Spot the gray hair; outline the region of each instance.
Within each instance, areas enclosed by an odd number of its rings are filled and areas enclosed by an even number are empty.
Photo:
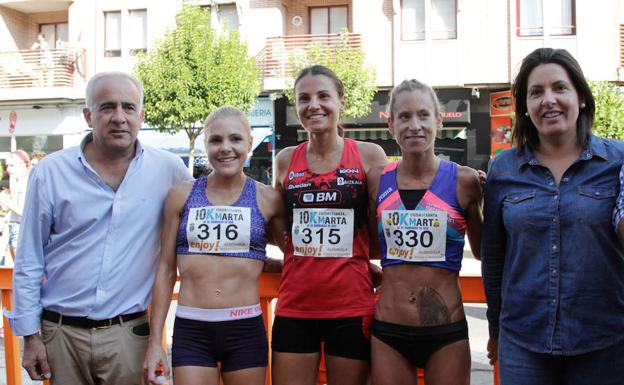
[[[131,74],[125,72],[117,71],[107,71],[98,73],[91,77],[87,84],[86,89],[85,101],[86,107],[91,109],[93,106],[93,94],[95,87],[96,83],[100,80],[104,78],[114,77],[118,77],[126,79],[130,81],[134,84],[136,88],[139,93],[139,106],[142,111],[144,94],[142,83],[138,78]]]

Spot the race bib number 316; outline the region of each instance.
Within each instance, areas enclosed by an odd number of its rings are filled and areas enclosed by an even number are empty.
[[[250,238],[250,228],[251,216],[249,207],[215,206],[208,206],[189,209],[189,213],[187,227],[187,238],[189,247],[189,251],[208,254],[217,253],[242,253],[249,252]]]
[[[396,210],[383,210],[382,215],[382,225],[387,247],[386,254],[388,259],[392,259],[408,261],[444,261],[446,249],[447,212],[442,211]]]
[[[294,255],[301,256],[326,257],[352,257],[354,217],[353,209],[330,209],[317,208],[313,209],[293,209],[293,215],[292,238],[294,249]]]

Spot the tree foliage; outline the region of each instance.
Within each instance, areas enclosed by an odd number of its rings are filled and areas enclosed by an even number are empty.
[[[285,93],[290,101],[294,101],[293,87],[295,78],[302,69],[313,64],[321,64],[333,70],[344,84],[345,90],[346,106],[341,115],[348,117],[359,117],[367,115],[371,110],[370,103],[376,92],[376,73],[374,68],[365,65],[365,54],[361,49],[350,47],[348,33],[344,30],[341,34],[341,42],[336,46],[331,46],[318,43],[313,45],[304,54],[289,56],[290,77]]]
[[[590,82],[590,87],[596,102],[596,112],[595,121],[592,129],[595,134],[599,136],[624,140],[624,98],[621,94],[617,85],[607,82]]]
[[[260,90],[259,72],[256,66],[254,58],[248,56],[247,45],[241,40],[237,30],[218,32],[210,26],[210,13],[196,6],[185,5],[177,14],[175,28],[168,30],[163,37],[148,54],[140,56],[134,71],[144,84],[144,99],[145,121],[161,132],[174,133],[184,129],[189,139],[189,164],[192,168],[194,142],[201,134],[203,121],[212,110],[226,104],[234,106],[246,111],[250,110]]]

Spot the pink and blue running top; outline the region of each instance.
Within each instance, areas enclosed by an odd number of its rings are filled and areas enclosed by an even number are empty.
[[[256,182],[251,178],[246,178],[245,185],[238,200],[229,206],[238,207],[249,207],[251,214],[250,239],[249,252],[243,253],[214,253],[198,252],[189,250],[187,235],[187,228],[189,213],[189,209],[214,206],[208,199],[205,192],[207,177],[203,176],[196,180],[188,197],[183,209],[178,230],[176,245],[176,252],[179,254],[212,254],[220,256],[226,256],[252,259],[265,261],[267,259],[266,254],[266,246],[267,242],[266,233],[266,222],[257,204],[256,189]]]
[[[416,264],[458,271],[460,270],[463,253],[466,224],[464,213],[457,200],[457,164],[442,159],[433,181],[418,204],[415,206],[415,210],[445,211],[447,215],[446,250],[445,261],[435,262],[395,260],[387,258],[387,245],[381,219],[383,210],[407,210],[401,198],[397,183],[397,171],[398,161],[389,163],[384,169],[380,179],[376,203],[376,210],[378,234],[380,246],[381,263],[382,267],[395,264]]]

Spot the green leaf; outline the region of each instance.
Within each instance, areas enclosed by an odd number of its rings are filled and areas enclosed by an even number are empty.
[[[261,89],[261,82],[254,58],[248,55],[247,45],[241,41],[237,31],[217,33],[210,25],[210,13],[198,6],[184,5],[177,14],[175,27],[165,32],[163,36],[147,54],[140,55],[134,70],[144,87],[144,107],[146,123],[162,132],[173,134],[181,130],[186,131],[190,144],[203,133],[202,122],[210,112],[221,105],[228,104],[246,111],[250,110]]]
[[[620,92],[618,86],[612,83],[601,81],[590,81],[590,87],[596,103],[596,114],[594,124],[592,130],[596,135],[603,137],[612,138],[620,140],[624,140],[624,98]]]

